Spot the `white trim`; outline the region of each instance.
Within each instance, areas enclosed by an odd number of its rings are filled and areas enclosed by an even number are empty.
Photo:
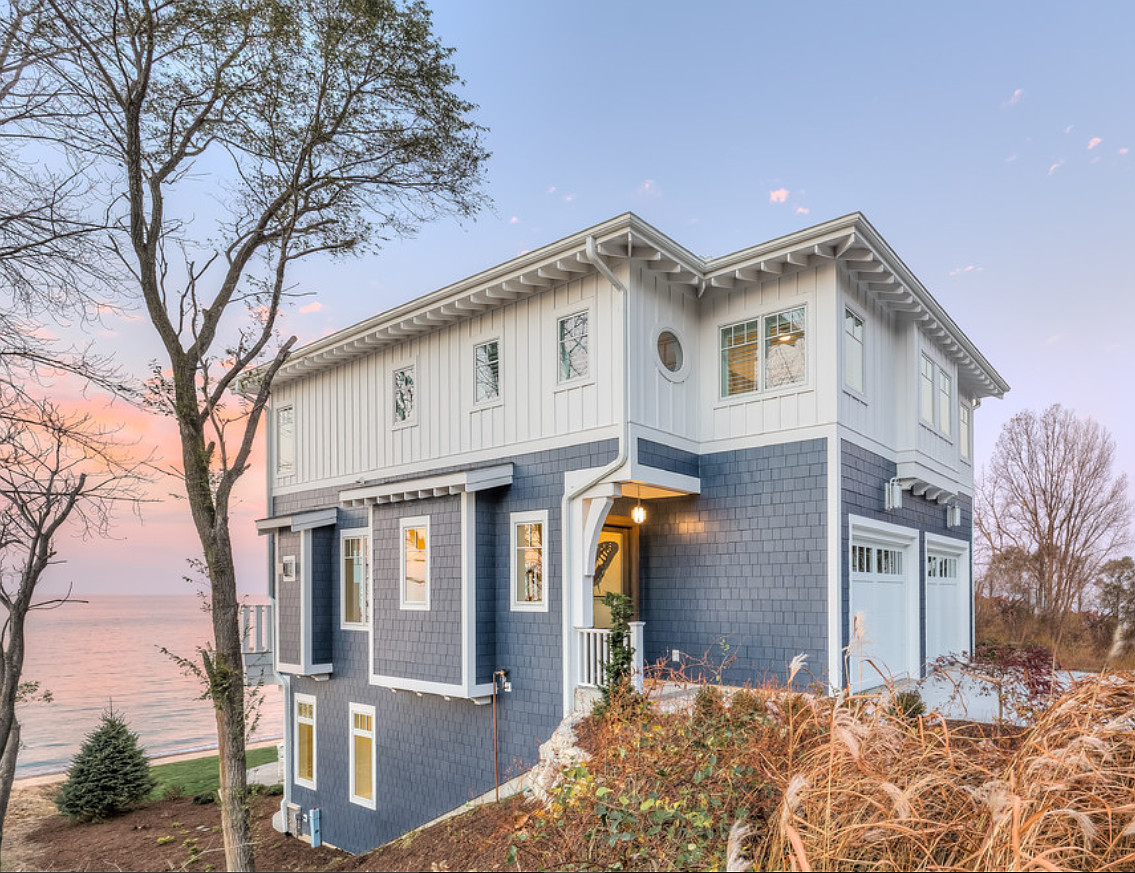
[[[497,334],[472,341],[470,349],[472,357],[472,370],[473,380],[472,384],[471,411],[480,411],[504,405],[504,382],[503,341],[501,335]],[[497,396],[481,401],[477,401],[477,348],[496,342],[497,346]]]
[[[679,383],[685,381],[692,369],[691,363],[692,359],[684,332],[671,324],[657,325],[652,331],[649,352],[652,356],[655,366],[664,377],[672,382]],[[658,351],[658,342],[663,332],[670,332],[677,340],[682,358],[682,364],[677,370],[671,371],[663,363]]]
[[[514,612],[547,612],[549,607],[548,583],[550,579],[548,559],[549,555],[548,545],[549,537],[548,510],[512,512],[509,517],[510,544],[509,577],[510,603],[510,610]],[[517,575],[518,571],[517,556],[517,527],[522,524],[539,524],[541,528],[541,599],[537,601],[520,601],[517,596]]]
[[[297,561],[294,555],[281,556],[280,563],[280,575],[281,581],[288,582],[295,582],[297,577],[296,571]]]
[[[555,391],[595,383],[595,352],[596,348],[594,328],[596,324],[594,301],[589,299],[586,303],[578,303],[563,307],[554,313],[554,332],[552,348],[554,355]],[[560,352],[560,329],[561,321],[582,314],[586,315],[587,327],[587,369],[585,373],[567,378],[562,378]]]
[[[834,693],[842,686],[843,650],[843,619],[842,568],[846,559],[842,545],[842,526],[840,522],[843,498],[842,494],[841,469],[842,446],[841,441],[836,434],[827,438],[828,475],[827,480],[828,493],[826,497],[827,512],[828,584],[827,598],[828,618],[827,626],[828,636],[827,668],[829,692]]]
[[[397,430],[418,425],[420,401],[419,387],[421,383],[417,358],[413,358],[403,363],[391,365],[389,369],[388,384],[390,391],[389,399],[390,425],[391,430]],[[412,407],[408,416],[401,421],[396,418],[395,374],[408,370],[412,372]]]
[[[275,408],[273,420],[275,434],[273,441],[275,457],[273,467],[277,478],[286,478],[296,475],[297,449],[297,422],[295,404],[294,400]],[[285,411],[291,412],[291,436],[290,459],[285,465],[279,437],[280,423],[280,418]]]
[[[411,500],[447,496],[468,491],[472,492],[511,484],[513,480],[513,464],[510,462],[496,466],[436,475],[413,479],[402,479],[382,484],[341,491],[339,496],[340,504],[347,506],[358,506],[379,503],[405,502]]]
[[[258,535],[264,535],[285,528],[297,532],[312,528],[336,525],[338,518],[338,509],[332,508],[295,513],[285,516],[272,517],[256,520],[255,524]]]
[[[447,683],[429,680],[416,680],[403,677],[370,673],[369,684],[390,689],[394,691],[409,691],[421,694],[430,694],[450,698],[474,700],[478,703],[481,698],[492,696],[492,683],[477,684],[467,689],[462,684]]]
[[[294,740],[293,761],[293,767],[297,769],[300,758],[300,732],[298,728],[301,723],[310,723],[312,727],[312,776],[310,780],[300,777],[297,770],[291,774],[295,784],[314,790],[317,789],[318,765],[318,703],[315,696],[296,692],[293,696],[292,715]],[[312,715],[310,719],[301,719],[298,708],[301,703],[308,704],[312,707]]]
[[[840,320],[840,335],[841,339],[840,358],[841,387],[844,392],[868,405],[868,366],[867,355],[868,337],[867,320],[856,307],[845,301],[843,305],[844,312]],[[846,325],[846,317],[848,313],[859,320],[862,331],[862,337],[860,341],[862,386],[858,389],[848,383],[847,350],[848,335]]]
[[[954,558],[957,563],[957,588],[956,592],[958,611],[956,632],[965,647],[972,645],[972,626],[974,615],[971,574],[971,561],[972,545],[969,540],[953,538],[927,532],[924,536],[925,544],[922,572],[927,586],[931,584],[926,575],[928,559],[933,556]]]
[[[350,802],[373,810],[376,809],[377,785],[377,769],[376,765],[377,749],[375,728],[376,715],[374,706],[354,703],[349,703],[348,714],[348,798]],[[355,794],[355,739],[357,735],[370,738],[371,766],[371,798],[366,798]],[[371,730],[356,729],[353,718],[357,714],[369,717],[371,721]]]
[[[765,399],[815,390],[814,372],[816,352],[812,347],[815,329],[811,312],[816,308],[814,296],[809,293],[797,302],[785,305],[784,301],[778,301],[776,306],[758,310],[754,315],[722,320],[716,325],[714,335],[715,372],[716,388],[714,409],[757,399]],[[801,381],[766,388],[767,369],[766,364],[767,349],[766,319],[790,312],[797,309],[804,309],[805,373]],[[758,386],[754,390],[727,395],[723,391],[721,333],[723,329],[745,324],[755,320],[759,322],[757,350],[758,362]]]
[[[476,511],[476,493],[467,491],[461,494],[461,596],[462,600],[461,621],[462,658],[461,669],[462,683],[467,695],[471,695],[475,684],[477,647],[476,626],[477,594]]]
[[[369,619],[371,607],[373,578],[373,550],[371,546],[370,528],[352,528],[340,530],[339,545],[339,578],[340,624],[341,630],[364,631],[369,627]],[[346,570],[345,566],[346,554],[345,543],[346,539],[364,539],[365,572],[363,581],[364,591],[363,618],[361,622],[349,622],[346,618],[347,599],[346,594]]]
[[[430,605],[431,541],[429,516],[415,516],[400,519],[398,544],[400,564],[400,573],[398,584],[400,609],[414,611],[430,611]],[[425,554],[424,558],[425,568],[424,602],[410,601],[406,600],[405,584],[406,580],[406,559],[405,534],[408,529],[425,529]]]

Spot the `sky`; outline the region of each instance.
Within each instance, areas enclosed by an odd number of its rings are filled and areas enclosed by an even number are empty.
[[[987,460],[1003,424],[1016,413],[1061,403],[1101,423],[1116,439],[1120,470],[1135,473],[1135,346],[1135,278],[1135,65],[1132,61],[1135,3],[869,3],[581,2],[565,3],[433,1],[435,31],[452,55],[491,152],[484,189],[494,203],[474,221],[441,220],[365,259],[308,262],[291,274],[303,296],[288,314],[284,328],[307,342],[625,211],[633,211],[695,253],[715,257],[854,211],[863,212],[1013,388],[1004,400],[987,399],[974,417],[977,466]],[[185,560],[199,549],[173,480],[154,487],[163,501],[145,506],[142,521],[124,518],[109,541],[60,546],[67,563],[52,570],[52,586],[73,582],[77,593],[189,593]],[[232,518],[241,591],[262,595],[266,578],[265,548],[251,522],[264,514],[264,461],[259,457],[243,484]],[[91,338],[140,375],[160,350],[137,312],[106,316]],[[174,456],[174,430],[116,403],[124,430]]]

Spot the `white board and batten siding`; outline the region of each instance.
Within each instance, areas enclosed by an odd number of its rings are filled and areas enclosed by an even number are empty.
[[[392,468],[445,467],[448,458],[486,453],[499,457],[518,450],[538,450],[542,441],[554,444],[573,433],[599,430],[617,424],[620,414],[621,303],[605,280],[590,274],[329,370],[278,386],[273,392],[273,407],[295,405],[296,457],[294,475],[274,477],[276,493],[367,476],[380,476]],[[558,379],[557,319],[584,310],[589,311],[589,376],[561,384]],[[474,401],[474,345],[496,339],[499,343],[501,401],[476,405]],[[410,364],[415,368],[415,413],[411,423],[394,423],[393,372]]]

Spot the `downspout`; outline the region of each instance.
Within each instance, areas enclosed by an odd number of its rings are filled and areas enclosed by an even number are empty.
[[[564,546],[563,583],[562,587],[564,683],[563,695],[564,717],[574,710],[574,629],[571,602],[572,559],[574,554],[570,508],[571,502],[602,481],[625,464],[629,456],[630,422],[630,386],[629,367],[626,357],[629,352],[630,329],[629,294],[628,288],[612,271],[599,255],[595,238],[588,235],[585,245],[585,257],[617,291],[621,292],[623,332],[622,428],[619,434],[619,450],[616,458],[593,477],[571,491],[566,490],[561,500],[561,524]]]

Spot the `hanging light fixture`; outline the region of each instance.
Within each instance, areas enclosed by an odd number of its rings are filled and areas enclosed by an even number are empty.
[[[641,524],[645,521],[646,515],[645,510],[641,503],[641,489],[636,485],[636,490],[637,502],[632,511],[632,520],[637,524]]]

